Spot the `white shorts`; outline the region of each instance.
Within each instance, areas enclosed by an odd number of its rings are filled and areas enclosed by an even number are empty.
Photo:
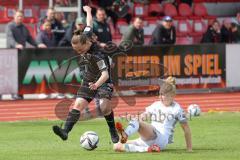
[[[168,136],[166,136],[161,133],[155,128],[154,127],[154,131],[156,134],[156,138],[152,140],[147,140],[147,141],[141,138],[141,137],[135,140],[130,141],[133,142],[131,143],[139,146],[143,146],[150,147],[150,146],[155,144],[159,146],[161,150],[165,149],[168,143]]]

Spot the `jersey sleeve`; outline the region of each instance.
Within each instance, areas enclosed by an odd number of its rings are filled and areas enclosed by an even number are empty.
[[[178,113],[177,116],[177,120],[181,123],[186,123],[188,120],[186,116],[186,115],[185,111],[181,108],[180,108]]]
[[[93,34],[93,30],[90,26],[86,26],[83,31],[83,35],[84,34],[91,38]]]
[[[100,71],[107,71],[108,69],[108,68],[104,60],[105,59],[103,59],[98,56],[94,55],[93,57],[95,62],[96,62],[97,66]]]

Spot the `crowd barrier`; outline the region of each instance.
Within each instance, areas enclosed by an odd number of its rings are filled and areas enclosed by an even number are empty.
[[[240,87],[240,72],[238,71],[240,67],[239,58],[240,45],[212,44],[202,44],[200,45],[171,45],[134,47],[126,52],[121,51],[117,52],[111,56],[113,64],[111,74],[114,84],[116,90],[134,91],[138,92],[142,90],[157,90],[162,82],[162,79],[171,76],[175,76],[178,89],[200,89],[217,88]],[[78,62],[79,56],[70,48],[36,49],[32,48],[23,50],[5,49],[0,50],[0,94],[18,93],[22,94],[45,93],[71,93],[76,94],[81,82],[80,66]]]

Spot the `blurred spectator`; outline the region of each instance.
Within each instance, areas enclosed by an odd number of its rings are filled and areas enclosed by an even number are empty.
[[[237,14],[236,18],[237,20],[237,31],[238,35],[237,33],[238,37],[237,35],[238,38],[237,39],[239,44],[240,40],[240,12],[238,13]]]
[[[99,7],[104,9],[106,14],[108,15],[106,16],[110,16],[113,22],[115,28],[116,28],[116,24],[118,19],[118,15],[116,13],[113,9],[113,4],[115,0],[99,0],[98,3]],[[98,8],[97,11],[98,13]],[[96,15],[98,14],[97,12]]]
[[[134,45],[143,45],[144,43],[144,36],[143,23],[143,19],[139,17],[136,17],[134,20],[133,24],[129,26],[128,30],[123,35],[122,41],[128,40],[132,41]]]
[[[125,21],[129,24],[130,24],[132,17],[132,16],[129,11],[129,10],[133,10],[134,4],[131,0],[115,0],[112,7],[111,8],[112,12],[114,12],[117,16],[117,18],[123,18],[127,20]]]
[[[103,47],[105,46],[107,42],[112,41],[112,37],[111,33],[110,28],[106,21],[106,13],[104,9],[102,8],[98,8],[96,12],[96,19],[93,23],[93,31],[96,35],[97,36],[97,40],[100,42],[100,46]]]
[[[14,14],[14,20],[8,24],[6,28],[7,40],[7,48],[13,48],[22,49],[26,47],[26,42],[27,42],[36,47],[37,45],[37,44],[30,34],[29,30],[27,28],[23,23],[23,12],[19,10]],[[23,99],[23,95],[13,94],[12,97],[14,100]]]
[[[77,30],[81,30],[83,31],[86,25],[85,19],[83,18],[77,18],[76,21],[72,22],[68,29],[67,29],[63,39],[62,39],[58,45],[58,46],[67,47],[71,47],[71,41],[73,34],[74,31]]]
[[[203,36],[202,41],[201,39],[201,43],[220,43],[221,41],[221,35],[220,24],[216,19],[211,26],[209,26],[206,32]]]
[[[221,28],[221,41],[225,43],[231,43],[231,33],[232,35],[231,26],[231,20],[229,19],[225,19],[223,22],[223,24]]]
[[[231,43],[239,43],[240,41],[240,35],[239,37],[237,25],[236,23],[231,23],[231,29],[230,27],[231,31],[231,34],[230,39]]]
[[[56,44],[56,40],[54,35],[51,30],[51,22],[47,21],[43,24],[43,30],[40,31],[37,36],[36,40],[39,48],[45,48],[54,47],[58,46]]]
[[[173,19],[171,17],[167,16],[166,15],[163,19],[163,20],[162,24],[157,26],[155,30],[154,30],[150,41],[150,45],[169,44],[175,44],[176,40],[176,30],[174,26],[173,25]]]
[[[39,33],[41,29],[42,31],[42,25],[43,25],[45,21],[47,21],[51,22],[51,27],[52,31],[56,38],[56,43],[59,43],[60,41],[63,37],[65,33],[65,31],[61,22],[62,21],[58,21],[55,16],[55,12],[53,8],[49,8],[47,11],[47,15],[45,17],[41,18],[38,24],[38,31]]]
[[[32,37],[29,31],[25,25],[23,23],[23,12],[18,10],[14,15],[14,19],[12,22],[8,23],[6,30],[7,38],[7,48],[14,48],[23,49],[25,46],[26,48],[26,42],[27,42],[36,47],[38,45]]]

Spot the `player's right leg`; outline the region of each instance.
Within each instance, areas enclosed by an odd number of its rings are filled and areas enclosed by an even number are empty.
[[[68,114],[66,121],[63,128],[62,128],[58,126],[57,125],[53,126],[53,130],[55,134],[59,136],[62,140],[67,140],[68,136],[68,134],[72,129],[75,124],[76,124],[80,117],[80,113],[84,110],[87,105],[88,107],[89,101],[87,99],[83,98],[77,98],[74,103],[71,110]]]
[[[156,134],[152,125],[149,124],[142,121],[135,120],[131,120],[126,128],[124,129],[121,123],[119,122],[116,123],[116,126],[118,133],[119,131],[121,143],[126,143],[129,136],[133,135],[134,133],[138,132],[143,139],[146,140],[151,140],[155,138],[156,138]]]

